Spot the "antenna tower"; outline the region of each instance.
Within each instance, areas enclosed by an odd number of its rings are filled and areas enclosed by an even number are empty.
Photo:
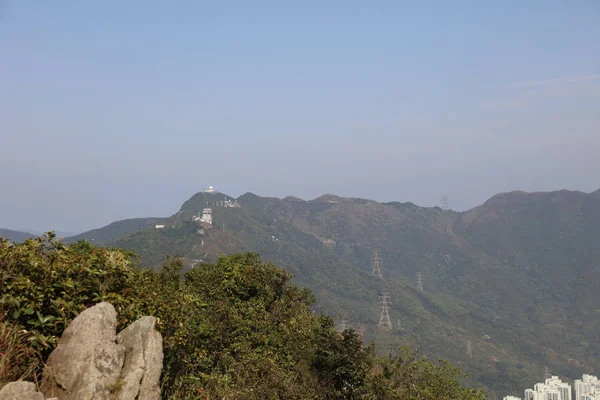
[[[373,267],[372,274],[377,276],[377,277],[381,279],[382,278],[381,267],[382,261],[379,249],[375,249],[373,252],[372,259]]]
[[[544,380],[552,378],[552,375],[550,370],[548,366],[545,366],[543,369],[543,376]]]
[[[417,275],[417,291],[419,292],[423,292],[424,290],[423,283],[424,283],[421,272],[420,271]]]
[[[471,340],[468,340],[467,347],[467,356],[470,358],[472,358],[472,345]]]
[[[381,296],[381,299],[379,303],[381,312],[380,317],[377,328],[381,330],[392,330],[392,325],[389,314],[389,307],[391,304],[389,301],[389,296],[385,293]]]

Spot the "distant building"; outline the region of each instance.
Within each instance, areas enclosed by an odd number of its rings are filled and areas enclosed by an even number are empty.
[[[524,400],[572,400],[572,395],[571,386],[567,383],[561,381],[557,376],[553,376],[550,378],[546,379],[544,383],[539,383],[534,386],[534,389],[529,389],[525,390]]]
[[[212,209],[210,208],[204,208],[203,211],[202,215],[199,220],[204,223],[211,224],[211,226],[213,222],[212,217]]]
[[[209,186],[209,188],[204,191],[207,193],[214,193],[215,191],[213,186]]]
[[[584,374],[582,379],[575,380],[574,384],[575,394],[575,400],[600,400],[600,381],[596,376]]]
[[[506,396],[502,399],[505,400],[521,400],[521,398],[514,396]]]
[[[157,229],[162,229],[166,226],[163,224],[156,224],[155,227]]]
[[[559,391],[556,389],[548,386],[543,383],[539,383],[534,386],[534,389],[529,389],[525,390],[524,400],[561,400]]]
[[[237,199],[233,200],[226,200],[223,202],[223,206],[225,207],[229,207],[238,208],[241,206],[239,205],[241,204],[237,203]]]

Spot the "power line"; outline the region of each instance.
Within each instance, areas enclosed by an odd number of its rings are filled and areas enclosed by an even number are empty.
[[[472,344],[471,340],[468,340],[467,347],[467,356],[470,358],[472,358]]]
[[[419,292],[423,292],[424,290],[423,284],[424,282],[421,272],[420,271],[417,275],[417,291]]]
[[[451,223],[451,214],[445,213],[445,212],[449,210],[449,200],[447,195],[443,195],[441,199],[441,205],[442,209],[446,215],[441,218],[443,218],[443,222],[444,228],[446,234],[452,234]]]
[[[338,332],[343,332],[348,329],[349,329],[349,324],[348,326],[347,320],[343,319],[340,322],[339,326],[338,324]]]
[[[544,382],[547,379],[551,379],[552,377],[552,375],[549,367],[547,366],[546,365],[543,369],[543,374]]]
[[[449,208],[449,200],[447,195],[445,194],[444,194],[441,199],[441,206],[443,211],[447,211]]]
[[[392,330],[392,325],[389,314],[389,308],[391,304],[389,300],[390,300],[389,296],[385,293],[380,296],[380,301],[379,301],[381,313],[380,314],[380,318],[378,323],[377,328],[381,330]]]
[[[381,279],[382,278],[381,267],[382,261],[379,249],[375,249],[373,252],[372,259],[373,268],[372,273],[374,275]]]

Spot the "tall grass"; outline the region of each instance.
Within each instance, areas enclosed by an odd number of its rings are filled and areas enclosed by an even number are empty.
[[[36,372],[42,363],[39,355],[30,345],[29,340],[30,335],[18,326],[4,320],[0,313],[0,389],[8,383],[17,380],[23,379],[36,381]]]

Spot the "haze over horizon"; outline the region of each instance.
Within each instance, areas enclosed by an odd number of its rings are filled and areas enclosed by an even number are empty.
[[[553,1],[511,2],[493,5],[474,2],[434,2],[426,6],[385,1],[369,5],[352,1],[312,2],[293,5],[270,1],[205,4],[185,0],[174,5],[155,1],[85,3],[61,2],[35,2],[0,1],[0,121],[0,167],[5,174],[0,201],[0,227],[82,232],[124,218],[171,215],[188,197],[210,185],[234,197],[249,191],[263,196],[315,198],[325,193],[385,201],[409,201],[422,206],[438,206],[441,194],[449,195],[451,208],[462,211],[478,205],[497,193],[515,190],[544,191],[565,189],[592,192],[600,188],[600,75],[600,3],[591,0],[568,4]]]

